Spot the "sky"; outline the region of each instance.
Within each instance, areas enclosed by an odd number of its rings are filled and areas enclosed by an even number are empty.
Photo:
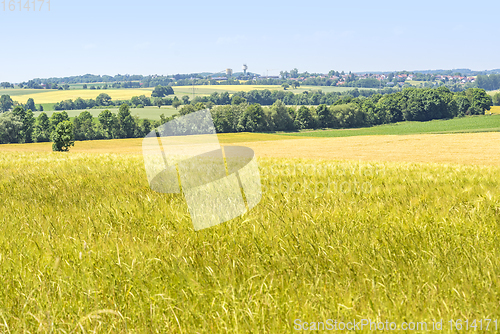
[[[296,68],[301,72],[326,73],[330,70],[352,72],[468,68],[475,70],[498,69],[500,65],[499,21],[500,1],[445,1],[439,0],[399,1],[283,1],[279,0],[242,2],[235,1],[71,0],[51,0],[49,12],[47,2],[37,1],[37,11],[25,9],[19,10],[19,3],[15,0],[15,10],[10,12],[7,0],[5,7],[0,3],[0,81],[19,82],[31,79],[88,74],[113,75],[120,74],[165,75],[181,73],[216,72],[231,68],[238,73],[246,63],[250,72],[273,75]],[[27,0],[22,0],[23,8]]]

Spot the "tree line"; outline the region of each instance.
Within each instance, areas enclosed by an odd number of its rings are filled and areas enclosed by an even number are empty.
[[[495,90],[500,89],[500,74],[491,74],[489,75],[478,75],[476,78],[476,83],[478,87],[487,90]]]
[[[179,115],[185,115],[206,108],[210,108],[217,132],[249,132],[292,131],[305,129],[362,127],[406,121],[426,121],[434,119],[443,119],[473,115],[481,115],[492,106],[492,99],[483,89],[473,88],[455,94],[445,87],[434,89],[408,88],[393,94],[376,94],[369,97],[346,95],[329,105],[321,104],[314,106],[299,105],[291,107],[281,100],[275,100],[269,108],[259,103],[242,100],[237,103],[219,105],[193,101],[182,106],[179,111]],[[160,120],[152,121],[131,115],[129,104],[122,104],[116,114],[104,109],[96,118],[89,111],[84,111],[71,120],[74,140],[88,140],[143,137],[153,129],[172,119],[160,115]],[[55,112],[49,117],[43,111],[36,119],[32,111],[21,106],[17,106],[12,111],[0,114],[0,143],[21,143],[50,141],[59,123],[71,121],[66,112]]]
[[[472,88],[462,92],[454,93],[445,87],[434,89],[407,88],[400,92],[385,95],[377,94],[367,97],[359,97],[345,96],[329,106],[325,103],[318,106],[305,106],[287,107],[283,101],[278,100],[268,109],[257,103],[251,104],[245,102],[240,104],[221,106],[216,106],[211,109],[215,127],[218,132],[233,132],[292,131],[306,129],[333,128],[345,128],[364,127],[406,121],[426,121],[434,119],[445,119],[470,115],[484,115],[485,110],[489,110],[492,103],[491,97],[482,89]],[[192,112],[198,108],[190,106],[183,106],[180,111],[180,115]]]
[[[108,110],[104,110],[95,118],[90,112],[86,111],[81,112],[78,116],[70,120],[66,111],[59,112],[55,112],[49,117],[44,111],[34,118],[33,111],[24,109],[22,106],[17,106],[11,111],[0,114],[0,143],[20,143],[43,142],[54,141],[54,137],[60,135],[57,130],[60,124],[70,122],[72,134],[75,140],[86,140],[109,139],[143,137],[149,133],[153,127],[157,127],[169,120],[162,115],[160,120],[156,121],[151,121],[147,119],[140,119],[136,116],[132,116],[130,112],[130,107],[126,104],[122,104],[116,114]]]

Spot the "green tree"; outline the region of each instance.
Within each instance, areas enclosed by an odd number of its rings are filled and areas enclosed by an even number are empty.
[[[23,124],[23,125],[19,133],[19,143],[27,143],[32,142],[32,138],[33,128],[35,122],[34,113],[30,110],[25,110],[22,106],[17,106],[12,112],[13,115],[18,117]]]
[[[345,128],[361,127],[366,125],[366,119],[365,121],[366,115],[362,111],[360,107],[355,103],[348,103],[350,104],[345,104],[332,107],[333,114],[337,117],[340,127]]]
[[[182,101],[184,105],[190,104],[189,103],[189,96],[185,95],[183,96],[182,97]]]
[[[309,129],[314,128],[314,120],[312,115],[310,109],[305,106],[301,106],[297,111],[297,115],[295,119],[295,127],[298,129]]]
[[[7,112],[0,115],[0,143],[2,144],[15,143],[19,141],[18,137],[21,130],[23,126],[23,124],[17,116],[14,116],[12,112]]]
[[[462,117],[468,114],[469,109],[471,106],[469,99],[464,94],[454,95],[454,99],[457,105],[457,116]]]
[[[287,131],[294,130],[294,122],[285,104],[281,100],[277,100],[271,107],[271,118],[274,125],[274,129],[278,131]]]
[[[475,107],[473,112],[477,112],[477,110],[481,110],[480,114],[484,114],[485,110],[490,110],[492,103],[492,99],[490,95],[488,95],[484,89],[476,88],[470,88],[465,91],[465,95],[468,97],[471,104],[471,107]],[[476,113],[470,113],[473,115]]]
[[[282,86],[284,90],[288,89],[290,86],[288,83],[284,83],[280,86]]]
[[[173,95],[174,93],[174,91],[172,87],[170,86],[163,86],[157,85],[159,86],[156,86],[151,95],[151,97],[164,97],[168,95]]]
[[[79,97],[74,101],[74,105],[76,109],[81,110],[87,108],[87,104],[86,104],[85,100],[80,97]]]
[[[43,112],[37,117],[32,135],[32,138],[33,142],[46,142],[50,140],[50,121],[46,113]]]
[[[79,116],[75,117],[73,121],[74,131],[75,140],[93,140],[96,136],[96,132],[94,127],[93,116],[87,111],[82,111]]]
[[[245,109],[243,114],[239,120],[237,128],[238,131],[257,132],[263,131],[267,130],[266,127],[265,113],[261,105],[257,103],[250,105]]]
[[[497,93],[492,97],[492,101],[493,105],[498,106],[500,106],[500,92],[498,93]]]
[[[51,135],[51,139],[53,143],[52,147],[53,151],[65,152],[68,151],[71,146],[74,146],[74,142],[73,125],[70,121],[64,121],[59,123]]]
[[[248,105],[246,104],[240,104],[238,105],[234,105],[216,106],[211,109],[211,112],[215,128],[218,133],[236,132],[238,128],[238,123],[241,116]]]
[[[143,119],[140,127],[142,132],[141,136],[145,136],[151,132],[151,127],[152,129],[151,122],[147,119]]]
[[[331,113],[329,108],[324,104],[320,104],[322,105],[319,105],[316,111],[318,116],[319,124],[319,126],[324,128],[328,128],[333,126],[333,121],[332,119],[333,117]]]
[[[2,95],[0,98],[0,110],[1,112],[5,112],[11,109],[13,105],[13,101],[9,95]]]
[[[186,115],[192,113],[196,111],[195,107],[190,104],[186,105],[185,105],[179,110],[179,114],[182,115]]]
[[[98,95],[96,99],[96,104],[99,106],[107,106],[112,105],[111,98],[108,94],[104,93],[102,93]]]
[[[103,137],[108,139],[115,138],[116,138],[116,133],[115,129],[119,128],[118,124],[118,121],[115,115],[108,110],[107,109],[103,111],[98,115],[99,124],[100,122],[103,132]]]
[[[58,124],[64,121],[68,121],[70,120],[68,115],[66,111],[62,111],[64,112],[55,112],[51,115],[50,120],[50,130],[51,132],[55,130]]]
[[[29,98],[27,101],[25,108],[27,110],[37,111],[33,98]]]
[[[119,109],[118,114],[118,121],[120,128],[120,137],[123,138],[132,138],[134,135],[136,124],[134,119],[131,115],[129,106],[126,104],[122,104]]]
[[[233,105],[238,105],[242,103],[246,103],[246,99],[238,95],[233,95],[231,103]]]
[[[175,100],[172,102],[172,106],[176,109],[182,104],[179,100]]]

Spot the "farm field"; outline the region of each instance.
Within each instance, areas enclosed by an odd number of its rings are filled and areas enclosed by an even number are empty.
[[[32,89],[18,89],[20,88],[14,89],[1,89],[0,87],[0,96],[3,95],[8,95],[12,97],[15,101],[17,96],[30,95],[34,95],[42,93],[55,92],[57,92],[57,90],[52,90]]]
[[[160,108],[152,106],[148,106],[143,108],[130,108],[131,116],[139,116],[139,118],[146,118],[152,120],[159,120],[162,113],[167,117],[179,113],[174,107],[168,106],[163,106]],[[94,109],[72,110],[68,110],[66,111],[69,117],[73,117],[78,116],[81,112],[86,110],[96,117],[104,110],[106,110],[106,107],[101,109]],[[114,113],[117,113],[119,108],[117,107],[112,107],[107,109]],[[59,112],[61,111],[47,110],[49,111],[44,111],[49,117],[55,112]],[[41,112],[34,112],[34,116],[37,117]]]
[[[486,111],[486,113],[496,114],[500,114],[500,106],[492,106],[490,110],[491,111]]]
[[[110,95],[113,100],[128,100],[134,96],[145,95],[149,98],[154,88],[140,88],[136,89],[113,89],[99,90],[81,89],[59,90],[15,89],[1,89],[0,94],[5,94],[10,95],[16,102],[25,103],[29,98],[33,98],[36,104],[49,104],[59,102],[70,99],[74,100],[80,97],[84,99],[95,99],[99,94],[104,93]],[[173,86],[175,94],[179,99],[186,94],[191,98],[194,96],[206,96],[214,92],[220,93],[227,91],[232,94],[239,91],[262,90],[266,89],[273,90],[283,90],[282,86],[274,85],[211,85],[209,86],[194,86],[194,95],[193,94],[193,86]],[[305,86],[294,89],[290,89],[286,90],[296,93],[301,93],[306,90],[321,90],[324,92],[342,92],[354,89],[355,88],[343,87],[315,86]]]
[[[402,135],[413,134],[436,133],[452,133],[475,132],[493,132],[500,131],[500,115],[484,115],[477,116],[457,118],[446,120],[435,120],[424,122],[411,122],[407,121],[364,128],[342,129],[318,130],[309,130],[293,133],[287,133],[286,135],[310,137],[344,137],[374,135]],[[500,113],[500,108],[496,107],[492,107],[492,114]]]
[[[141,156],[136,154],[77,153],[79,142],[71,153],[31,152],[0,152],[1,190],[0,220],[3,232],[0,236],[1,332],[141,332],[156,331],[174,333],[247,333],[251,332],[292,333],[295,319],[308,322],[335,319],[342,321],[365,318],[375,321],[432,321],[436,319],[465,319],[499,318],[500,241],[498,234],[500,219],[500,166],[349,161],[287,158],[258,158],[264,192],[261,202],[245,215],[209,229],[194,232],[183,196],[156,193],[149,189]],[[312,142],[350,140],[354,138],[296,139],[290,142]],[[286,140],[279,142],[295,152],[297,148]],[[441,136],[479,136],[474,134]],[[478,138],[478,142],[493,138]]]
[[[243,133],[227,134],[218,134],[219,142],[223,145],[243,145],[253,149],[257,157],[276,158],[301,158],[331,160],[342,160],[390,162],[443,163],[490,165],[500,166],[500,133],[495,132],[479,133],[400,135],[370,136],[358,136],[334,138],[304,138],[274,134]],[[88,141],[77,141],[71,151],[75,153],[130,154],[142,154],[142,138]],[[33,143],[29,144],[8,144],[0,145],[0,152],[51,152],[51,143]]]
[[[17,95],[12,99],[21,103],[26,103],[29,98],[33,98],[36,104],[53,103],[59,102],[70,99],[74,100],[80,97],[84,99],[95,99],[99,94],[104,93],[108,94],[114,100],[127,100],[134,96],[145,95],[150,97],[153,88],[145,88],[143,89],[113,89],[99,90],[81,89],[59,90],[36,90],[42,92],[32,92]],[[27,90],[21,89],[19,91],[25,91]]]

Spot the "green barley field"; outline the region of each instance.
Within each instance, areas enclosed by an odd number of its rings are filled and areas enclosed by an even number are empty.
[[[450,319],[498,319],[500,315],[500,167],[453,165],[260,158],[259,163],[263,187],[263,197],[259,205],[243,216],[211,228],[194,232],[183,196],[154,193],[149,189],[141,155],[116,154],[0,152],[0,207],[0,333],[296,333],[293,321],[314,322],[332,319],[343,321],[366,319],[394,322],[443,320],[445,326]]]

